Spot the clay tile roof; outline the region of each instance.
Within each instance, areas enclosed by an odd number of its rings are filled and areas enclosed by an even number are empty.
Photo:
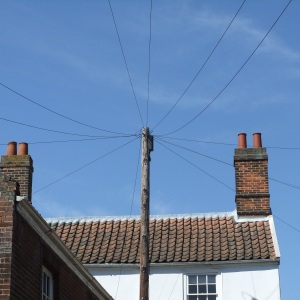
[[[276,237],[273,237],[269,217],[261,220],[252,220],[236,221],[234,214],[227,213],[226,215],[186,215],[164,216],[150,217],[149,236],[149,258],[151,263],[192,262],[245,260],[258,259],[276,259],[275,243]],[[85,264],[118,263],[139,263],[140,221],[138,217],[120,217],[66,219],[45,219],[75,256]]]

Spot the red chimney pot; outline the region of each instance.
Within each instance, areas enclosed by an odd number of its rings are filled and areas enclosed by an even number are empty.
[[[247,148],[247,146],[246,133],[239,133],[238,136],[238,148]]]
[[[254,133],[253,136],[253,147],[256,148],[261,148],[262,146],[261,133]]]
[[[18,155],[28,155],[28,143],[21,142],[20,144],[19,142]]]
[[[7,146],[7,155],[9,156],[18,154],[17,153],[17,143],[13,141],[11,142],[9,142]]]

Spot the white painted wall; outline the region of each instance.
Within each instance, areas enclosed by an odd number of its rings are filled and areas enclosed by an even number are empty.
[[[278,264],[277,262],[272,263],[258,264],[253,263],[243,264],[205,265],[201,264],[188,266],[178,265],[159,266],[151,266],[150,279],[150,300],[186,300],[186,274],[205,274],[212,273],[217,275],[217,284],[218,300],[280,300],[280,294]],[[129,267],[125,266],[120,269],[120,267],[110,266],[102,267],[95,266],[87,266],[90,272],[110,294],[116,300],[139,300],[139,270],[138,266],[133,266]]]

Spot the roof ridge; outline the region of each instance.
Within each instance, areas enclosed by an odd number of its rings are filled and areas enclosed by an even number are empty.
[[[44,219],[49,223],[70,223],[68,222],[75,223],[89,222],[106,221],[115,221],[136,220],[140,220],[140,215],[135,215],[131,216],[130,215],[126,216],[91,216],[69,217],[46,218]],[[206,218],[235,217],[235,211],[232,212],[222,212],[202,213],[180,214],[174,214],[154,215],[150,215],[150,220],[155,220],[176,219],[199,218]]]

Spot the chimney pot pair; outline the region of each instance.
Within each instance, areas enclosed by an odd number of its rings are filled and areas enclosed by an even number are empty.
[[[247,148],[247,142],[246,133],[239,133],[238,136],[238,148]],[[254,133],[253,136],[253,147],[256,148],[261,148],[262,146],[261,133]]]
[[[7,156],[16,155],[17,155],[17,143],[13,141],[14,142],[9,142],[7,148]],[[23,142],[21,142],[20,144],[19,142],[18,155],[28,155],[28,144]]]

